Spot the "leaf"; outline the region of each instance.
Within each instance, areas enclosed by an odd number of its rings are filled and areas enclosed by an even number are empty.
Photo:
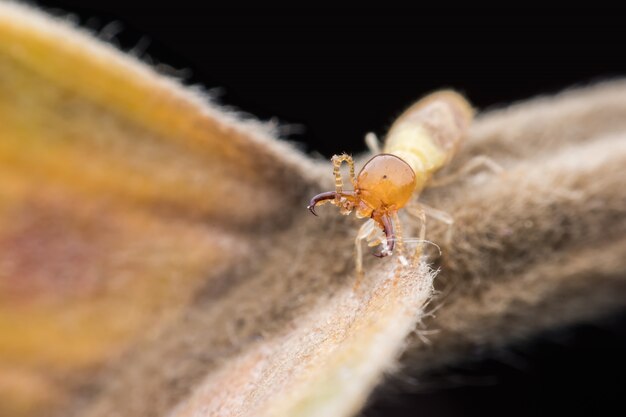
[[[0,360],[3,413],[28,416],[82,404],[81,392],[101,393],[81,414],[97,414],[102,407],[131,415],[164,411],[186,401],[181,392],[163,387],[173,382],[168,369],[151,374],[152,385],[146,381],[132,382],[128,392],[123,373],[110,381],[120,381],[124,394],[109,385],[106,369],[133,369],[141,375],[142,366],[185,364],[185,348],[175,344],[199,331],[209,334],[198,346],[206,358],[224,358],[222,349],[241,350],[241,357],[232,357],[231,367],[250,365],[276,371],[285,360],[300,365],[299,372],[284,367],[271,385],[259,379],[244,379],[250,393],[265,394],[265,401],[256,400],[259,409],[315,409],[318,400],[339,410],[354,410],[394,355],[431,290],[431,278],[423,270],[419,280],[392,288],[383,279],[366,299],[355,298],[349,285],[320,305],[320,300],[300,300],[302,312],[316,306],[307,316],[272,322],[284,326],[273,341],[251,343],[269,331],[256,326],[226,342],[224,330],[236,333],[242,320],[256,319],[262,326],[266,314],[281,314],[262,310],[248,315],[247,302],[259,302],[257,284],[246,285],[244,296],[228,297],[239,282],[258,280],[260,275],[248,278],[273,248],[265,235],[277,233],[303,215],[301,204],[311,187],[313,164],[269,137],[268,128],[256,122],[245,122],[206,103],[205,99],[156,74],[147,67],[69,27],[17,4],[1,3],[0,8],[0,249]],[[327,382],[339,383],[340,372],[353,372],[361,381],[330,402]],[[211,326],[189,330],[188,315],[205,314],[207,298],[215,311]],[[191,373],[209,377],[218,372],[218,364],[207,364]],[[275,259],[273,281],[291,265],[283,259]],[[129,394],[137,400],[109,403],[109,396]],[[174,332],[173,358],[162,339]],[[224,375],[219,388],[243,382]],[[175,380],[186,394],[195,380]],[[172,392],[151,403],[153,389]],[[286,392],[280,403],[273,394],[279,386]],[[307,392],[306,385],[316,381],[318,394]],[[312,345],[302,345],[312,332],[318,337]],[[281,293],[265,295],[280,305]],[[384,335],[386,344],[369,346]],[[367,363],[372,354],[382,355],[376,362]],[[94,371],[103,372],[104,378],[94,378]],[[242,259],[251,264],[241,268]]]
[[[440,332],[428,336],[431,346],[412,340],[402,359],[418,374],[461,358],[477,345],[504,345],[550,326],[593,317],[624,305],[626,191],[622,185],[626,166],[626,83],[615,82],[497,110],[480,117],[453,171],[477,155],[489,155],[505,168],[504,174],[478,173],[442,189],[430,189],[422,198],[431,205],[451,213],[456,221],[453,241],[446,247],[442,227],[429,221],[429,239],[443,244],[444,255],[433,268],[440,268],[436,318],[431,318],[425,307],[432,294],[433,273],[425,263],[396,280],[393,260],[368,259],[362,288],[353,292],[353,239],[359,223],[322,208],[317,219],[304,208],[309,196],[332,185],[330,165],[313,162],[275,138],[269,126],[224,111],[202,96],[78,30],[24,6],[4,2],[0,4],[0,415],[157,416],[161,415],[348,416],[357,413],[386,370],[392,372],[416,325]],[[407,221],[407,236],[416,227]]]
[[[244,122],[209,105],[198,94],[184,90],[175,82],[155,74],[151,69],[65,25],[16,4],[2,3],[0,7],[0,278],[0,364],[3,389],[2,407],[32,409],[30,404],[67,401],[78,382],[58,387],[58,380],[72,379],[114,358],[140,337],[175,317],[201,287],[217,279],[254,248],[254,235],[281,206],[294,201],[296,192],[283,173],[291,168],[287,156],[278,160],[275,155],[292,152],[282,144],[269,141],[269,129],[255,122]],[[299,176],[290,181],[306,184],[306,178]],[[271,223],[289,221],[284,214]]]
[[[496,160],[506,169],[505,174],[487,181],[478,178],[459,183],[445,195],[434,190],[424,196],[430,204],[454,214],[456,220],[454,240],[444,251],[450,254],[442,263],[438,289],[447,295],[443,299],[444,305],[427,325],[440,331],[430,337],[432,343],[430,348],[415,340],[404,359],[412,372],[418,374],[466,358],[478,347],[504,347],[547,329],[585,320],[589,321],[623,308],[626,291],[626,192],[622,184],[626,173],[626,82],[619,80],[571,90],[552,97],[543,97],[486,114],[478,120],[457,165],[473,155],[487,155]],[[428,235],[436,241],[441,241],[444,230],[436,225]]]

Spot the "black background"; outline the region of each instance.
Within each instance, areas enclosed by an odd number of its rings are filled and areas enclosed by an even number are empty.
[[[364,149],[363,136],[368,130],[383,134],[395,116],[419,96],[441,87],[452,87],[466,94],[480,110],[543,94],[556,92],[567,87],[619,76],[626,73],[626,20],[622,11],[566,8],[550,10],[457,8],[433,9],[424,6],[414,10],[372,9],[362,6],[333,10],[240,7],[231,2],[228,8],[186,4],[179,0],[166,6],[99,1],[41,1],[37,3],[57,15],[74,14],[80,24],[104,35],[114,33],[113,42],[148,59],[171,66],[189,84],[200,84],[217,96],[219,102],[265,119],[275,118],[289,127],[283,132],[309,152],[318,152],[327,157],[343,151],[356,152]],[[421,387],[419,393],[377,395],[365,413],[369,416],[495,416],[624,415],[625,393],[626,313],[590,323],[551,332],[529,342],[498,351],[476,352],[475,357],[453,367]]]

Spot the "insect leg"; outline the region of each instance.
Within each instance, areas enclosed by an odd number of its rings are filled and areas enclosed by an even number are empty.
[[[335,178],[336,192],[339,194],[343,192],[343,182],[340,169],[342,163],[345,162],[348,164],[350,171],[350,180],[354,188],[356,188],[356,182],[354,162],[352,156],[345,154],[340,155],[335,155],[331,158],[334,167],[333,171]]]
[[[397,249],[396,250],[398,262],[398,267],[396,270],[394,285],[395,283],[396,285],[399,279],[401,270],[405,267],[409,265],[409,263],[406,258],[405,253],[404,244],[402,236],[402,229],[401,224],[396,210],[392,214],[392,218],[395,225],[395,237]]]
[[[362,262],[363,258],[362,247],[362,240],[368,238],[372,235],[375,230],[376,225],[374,221],[370,219],[362,225],[357,234],[355,241],[355,260],[356,280],[354,286],[355,291],[359,287],[361,279],[363,275],[363,267]]]
[[[375,133],[371,132],[370,132],[365,135],[365,142],[370,152],[375,155],[381,153],[381,149],[380,142]]]
[[[445,240],[445,245],[448,247],[452,240],[453,228],[455,222],[453,217],[448,213],[444,211],[436,209],[422,203],[418,203],[423,212],[428,216],[443,223],[447,225],[447,229],[444,240]]]
[[[428,183],[428,187],[439,187],[448,185],[471,173],[480,169],[489,171],[495,174],[503,172],[504,170],[501,165],[500,165],[492,159],[484,155],[480,155],[472,158],[459,169],[455,172],[449,174],[439,178],[434,178]]]
[[[395,224],[395,237],[396,245],[397,249],[396,249],[400,263],[405,266],[408,264],[406,260],[405,255],[404,244],[402,236],[402,229],[401,225],[397,211],[393,211],[392,216],[393,221]]]
[[[418,245],[413,256],[413,260],[414,262],[418,261],[422,253],[422,249],[423,243],[425,239],[426,233],[426,214],[420,203],[418,206],[412,207],[407,206],[405,211],[420,220],[419,232],[418,237]]]

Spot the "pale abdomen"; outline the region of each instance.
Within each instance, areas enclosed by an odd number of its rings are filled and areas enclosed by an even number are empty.
[[[455,154],[467,133],[473,117],[473,110],[468,102],[458,93],[451,91],[440,91],[429,95],[415,103],[400,116],[392,126],[386,138],[383,152],[395,155],[404,160],[413,170],[416,176],[416,191],[420,192],[434,173],[448,163]]]

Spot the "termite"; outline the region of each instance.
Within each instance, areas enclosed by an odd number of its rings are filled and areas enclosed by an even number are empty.
[[[321,193],[311,199],[308,208],[314,215],[316,206],[328,202],[338,207],[343,215],[348,215],[354,210],[358,218],[371,218],[360,229],[355,239],[357,273],[362,273],[362,260],[361,241],[367,238],[371,246],[382,245],[382,250],[374,255],[381,257],[391,255],[396,247],[402,265],[408,265],[404,252],[398,211],[404,209],[421,220],[418,242],[424,242],[426,214],[446,223],[450,231],[454,220],[446,213],[419,203],[416,198],[429,184],[434,174],[446,165],[454,157],[467,134],[475,112],[465,98],[453,91],[439,91],[426,96],[411,106],[394,122],[387,135],[382,152],[375,155],[366,163],[356,176],[353,158],[346,154],[332,156],[335,180],[335,190]],[[344,190],[340,168],[344,162],[348,164],[353,189],[349,191]],[[469,163],[474,167],[481,164],[492,165],[486,158],[479,157]],[[371,136],[365,138],[370,147],[377,148],[377,140]],[[383,231],[385,237],[377,238],[376,225]],[[422,249],[419,245],[413,258],[419,257]]]

